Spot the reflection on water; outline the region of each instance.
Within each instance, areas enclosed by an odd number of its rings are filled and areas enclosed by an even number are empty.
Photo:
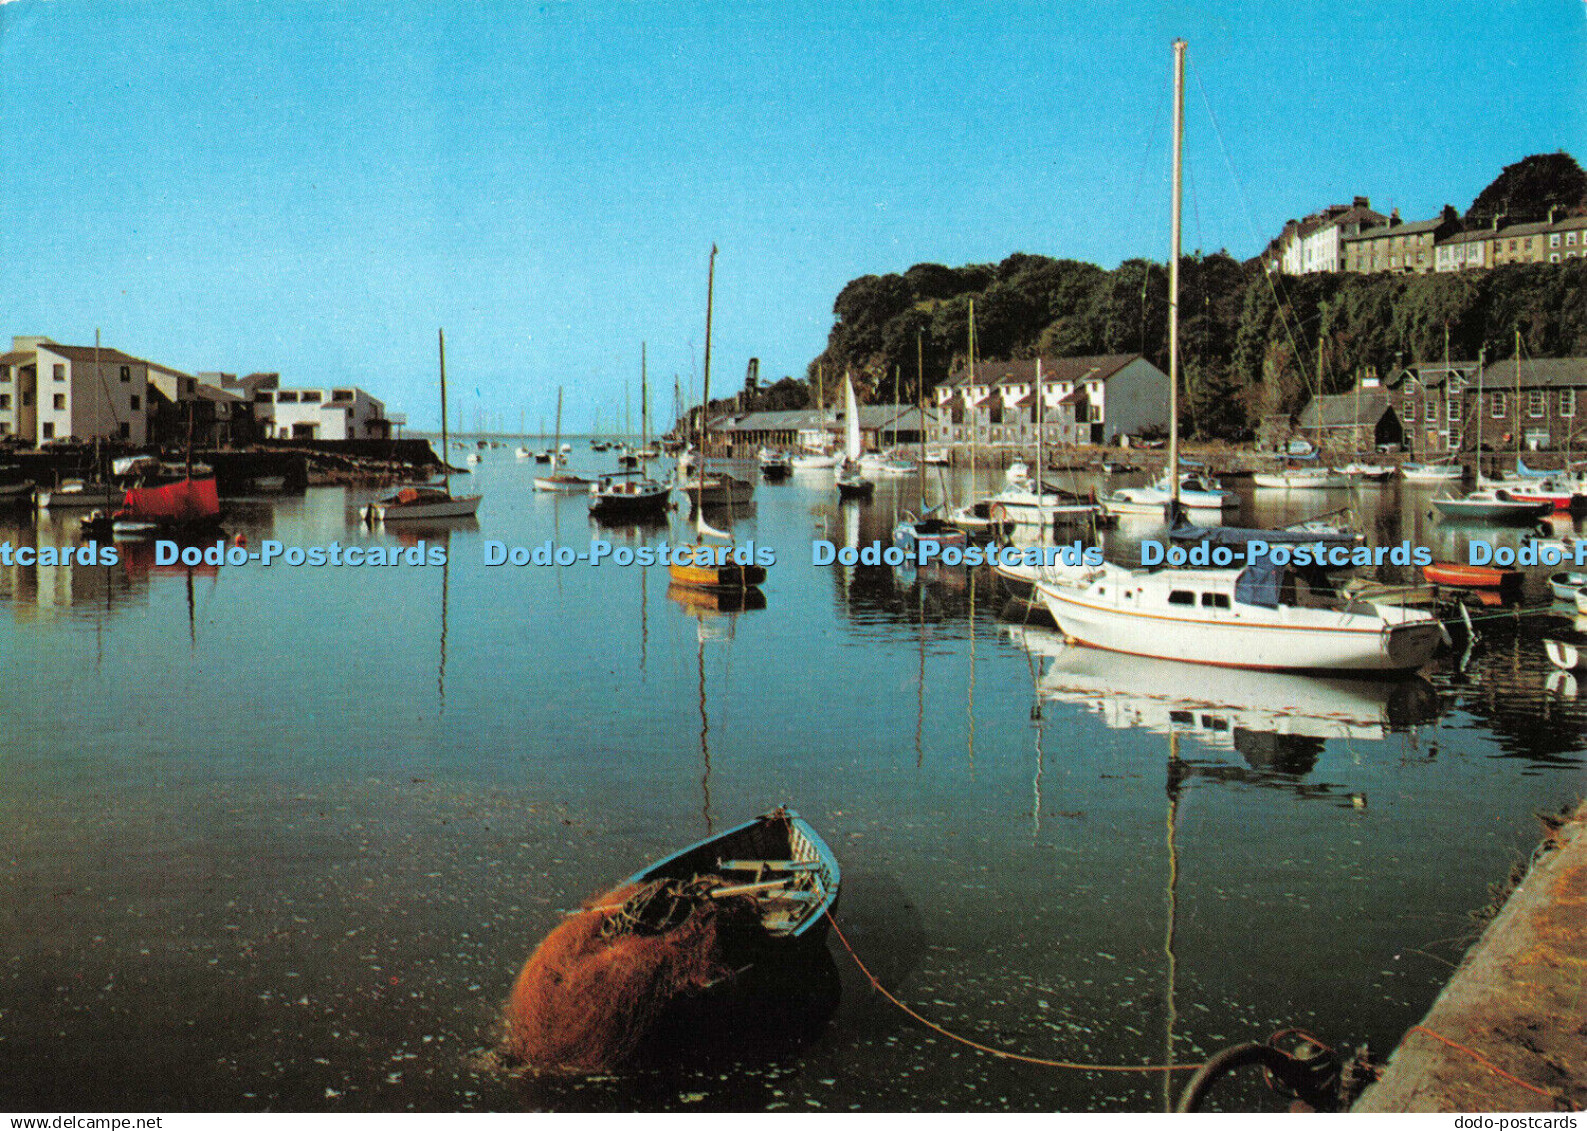
[[[896,1014],[840,957],[808,972],[810,1017],[781,1026],[790,1043],[727,1040],[715,1017],[698,1028],[709,1052],[662,1056],[636,1073],[602,1080],[510,1081],[482,1060],[513,973],[568,906],[719,826],[788,802],[820,828],[843,863],[842,929],[890,989],[946,1026],[1026,1054],[1110,1063],[1182,1061],[1295,1024],[1334,1042],[1391,1045],[1441,988],[1472,909],[1536,838],[1532,816],[1581,792],[1587,704],[1547,667],[1542,637],[1587,638],[1530,577],[1522,608],[1471,610],[1479,636],[1470,654],[1393,685],[1245,675],[1065,648],[1055,634],[1003,621],[990,572],[810,565],[810,540],[887,545],[894,513],[917,503],[917,482],[883,480],[870,504],[839,504],[828,473],[756,485],[756,505],[713,520],[778,554],[763,593],[678,592],[657,569],[485,567],[482,544],[692,541],[685,513],[656,526],[595,525],[584,499],[533,492],[529,467],[488,454],[475,472],[479,520],[435,529],[360,527],[355,513],[375,492],[326,488],[237,508],[226,534],[299,545],[444,546],[445,567],[161,567],[136,548],[115,567],[6,567],[0,571],[0,651],[17,661],[0,691],[7,790],[0,794],[1,1041],[8,1052],[0,1096],[10,1107],[224,1110],[782,1110],[1157,1110],[1164,1083],[1129,1074],[1047,1074],[955,1050]],[[1472,534],[1428,517],[1427,495],[1392,486],[1319,499],[1245,496],[1244,524],[1295,520],[1349,504],[1379,543],[1426,539],[1452,558]],[[0,536],[16,545],[75,545],[72,527],[23,513],[0,516]],[[1162,528],[1151,521],[1102,535],[1120,557]],[[942,493],[965,502],[966,474],[946,474]],[[1384,566],[1386,584],[1417,580]]]

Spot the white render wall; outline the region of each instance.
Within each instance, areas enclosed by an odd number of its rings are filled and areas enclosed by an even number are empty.
[[[146,442],[148,365],[131,359],[100,360],[98,373],[92,361],[74,363],[64,355],[53,352],[46,343],[36,346],[37,366],[35,442],[73,437],[83,440],[121,437],[121,424],[127,424],[127,436],[135,445]],[[55,380],[56,366],[62,367],[63,380]],[[45,435],[45,424],[53,425],[50,436]],[[138,398],[138,409],[132,409],[133,396]]]

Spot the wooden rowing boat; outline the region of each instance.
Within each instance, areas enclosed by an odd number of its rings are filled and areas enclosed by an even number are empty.
[[[836,1005],[840,986],[824,938],[841,879],[836,858],[812,827],[791,810],[780,808],[701,841],[645,867],[568,916],[531,955],[516,980],[505,1011],[502,1053],[508,1062],[547,1072],[579,1073],[608,1072],[659,1056],[668,1063],[690,1058],[720,1038],[736,1063],[750,1050],[806,1039],[823,1027]]]
[[[1548,581],[1552,595],[1556,600],[1572,602],[1587,583],[1587,573],[1572,571],[1559,571],[1550,575]]]
[[[1518,570],[1468,564],[1457,562],[1434,562],[1423,567],[1423,575],[1430,583],[1457,588],[1484,589],[1499,589],[1520,586],[1525,576]]]
[[[836,904],[841,876],[837,859],[812,826],[791,809],[782,807],[701,841],[652,864],[626,879],[620,887],[646,884],[659,879],[690,881],[703,877],[722,880],[717,894],[753,894],[758,912],[757,938],[738,940],[752,944],[781,943],[825,937],[826,915]]]

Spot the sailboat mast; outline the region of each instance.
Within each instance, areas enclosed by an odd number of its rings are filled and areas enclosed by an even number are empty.
[[[1518,323],[1515,332],[1515,402],[1516,420],[1515,433],[1516,455],[1516,473],[1520,472],[1522,461],[1522,428],[1520,365],[1521,355],[1521,336]]]
[[[1174,40],[1174,86],[1172,119],[1173,147],[1171,242],[1169,273],[1169,373],[1170,385],[1169,408],[1169,441],[1170,509],[1177,512],[1180,494],[1178,450],[1178,365],[1179,361],[1178,338],[1179,268],[1181,248],[1181,220],[1184,63],[1186,40]]]
[[[642,341],[641,374],[641,404],[642,448],[648,448],[648,404],[646,358],[646,343]]]
[[[1042,360],[1039,355],[1036,360],[1035,383],[1035,393],[1036,399],[1034,416],[1036,424],[1036,469],[1035,480],[1038,522],[1043,525],[1045,535],[1045,522],[1041,514],[1041,505],[1043,501],[1043,488],[1042,484],[1044,463],[1043,438],[1043,379]]]
[[[703,371],[702,410],[700,424],[700,460],[696,478],[696,516],[703,515],[702,498],[706,467],[708,438],[709,388],[714,288],[714,263],[717,253],[717,246],[713,243],[710,254],[708,270],[708,286]]]
[[[438,328],[439,379],[440,389],[441,424],[441,459],[445,489],[450,494],[449,477],[447,414],[444,337],[444,328]]]

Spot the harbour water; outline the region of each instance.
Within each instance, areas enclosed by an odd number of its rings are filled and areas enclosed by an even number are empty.
[[[1193,1064],[1217,1049],[1297,1025],[1331,1045],[1388,1049],[1420,1018],[1479,927],[1473,917],[1537,841],[1536,811],[1555,811],[1583,793],[1587,703],[1548,669],[1541,638],[1577,633],[1567,610],[1545,614],[1544,569],[1529,578],[1524,609],[1481,609],[1478,645],[1407,682],[1324,681],[1176,666],[1065,648],[1054,632],[1009,621],[990,574],[810,565],[811,540],[886,545],[896,508],[915,503],[914,479],[886,480],[868,504],[838,504],[828,472],[758,486],[753,510],[719,519],[776,554],[762,609],[722,611],[669,594],[665,568],[485,566],[487,540],[518,546],[657,543],[667,527],[594,527],[584,499],[532,492],[534,465],[493,450],[471,478],[484,500],[477,522],[418,530],[364,530],[355,511],[375,493],[337,487],[231,503],[226,533],[291,546],[444,546],[445,566],[159,566],[149,545],[113,565],[1,569],[0,766],[0,1108],[65,1110],[1161,1110],[1185,1074],[1057,1070],[996,1059],[920,1027],[872,990],[837,940],[809,1029],[715,1043],[620,1077],[531,1081],[502,1073],[488,1056],[512,977],[564,909],[675,848],[785,802],[820,829],[845,869],[837,925],[883,985],[941,1026],[987,1045],[1036,1057],[1104,1065]],[[1427,492],[1392,485],[1318,494],[1244,491],[1243,523],[1276,523],[1348,506],[1376,544],[1413,543],[1456,558],[1471,538],[1520,536],[1430,518]],[[22,513],[0,517],[0,539],[43,546],[76,544],[71,521]],[[1263,1091],[1232,1086],[1220,1103],[1283,1106]],[[1150,523],[1111,534],[1113,548],[1155,533]]]

